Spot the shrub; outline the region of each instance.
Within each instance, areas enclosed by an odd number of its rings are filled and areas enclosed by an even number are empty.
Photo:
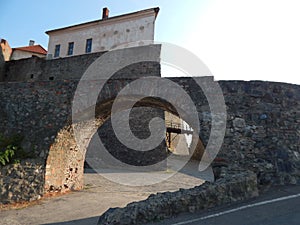
[[[23,137],[19,135],[13,135],[9,137],[5,137],[5,136],[0,134],[0,165],[4,166],[10,163],[16,163],[23,159],[30,158],[34,157],[33,156],[33,155],[34,154],[25,152],[21,146],[22,140],[23,142]]]

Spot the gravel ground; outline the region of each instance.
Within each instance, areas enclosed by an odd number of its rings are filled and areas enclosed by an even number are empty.
[[[104,213],[108,209],[112,207],[123,207],[129,203],[135,201],[143,200],[153,193],[168,191],[175,191],[181,188],[190,188],[202,184],[204,179],[208,179],[208,172],[198,172],[197,168],[198,164],[195,162],[189,162],[181,172],[177,173],[169,179],[159,183],[147,186],[141,186],[135,187],[118,184],[111,181],[96,173],[90,171],[85,174],[85,189],[83,190],[64,195],[41,200],[37,203],[22,209],[15,209],[0,211],[0,225],[20,225],[49,224],[53,225],[60,224],[64,225],[71,224],[77,225],[96,224],[100,215]],[[151,172],[151,179],[157,175],[164,175],[168,176],[177,165],[175,160],[168,171]],[[122,177],[127,175],[124,171],[105,171],[105,175],[113,174],[114,177],[118,176]],[[150,173],[143,173],[143,177],[147,178]],[[142,175],[137,172],[130,172],[136,174],[137,176]]]

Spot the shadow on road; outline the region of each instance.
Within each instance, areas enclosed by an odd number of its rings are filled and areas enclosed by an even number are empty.
[[[98,219],[99,221],[99,216],[95,216],[97,217],[84,218],[84,219],[68,221],[64,222],[53,223],[41,224],[44,225],[88,225],[86,224],[91,225],[97,225]]]

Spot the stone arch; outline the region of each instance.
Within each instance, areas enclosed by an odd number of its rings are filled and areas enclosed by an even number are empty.
[[[111,112],[111,108],[115,98],[110,98],[108,99],[100,99],[95,108],[95,118],[86,117],[87,112],[82,112],[82,118],[77,122],[72,122],[70,118],[67,123],[58,133],[54,142],[50,147],[48,156],[46,161],[45,182],[45,191],[52,191],[57,190],[61,191],[74,190],[79,190],[83,188],[83,178],[85,157],[87,148],[93,136],[97,131],[110,116]],[[178,113],[171,104],[158,98],[148,97],[138,102],[134,107],[151,107],[160,109],[178,115]],[[80,138],[81,142],[77,144],[74,134],[74,128],[80,130]],[[189,122],[189,117],[188,113],[183,113],[184,119],[185,121]],[[205,121],[201,121],[203,117],[199,116],[200,121],[200,126],[203,125],[207,126]],[[198,140],[203,140],[203,138],[208,137],[208,134],[203,133],[203,136],[198,137]],[[202,153],[199,154],[197,159],[201,158]],[[207,139],[202,142],[207,144]],[[205,131],[209,129],[204,129]]]
[[[95,127],[100,127],[108,117],[108,111],[106,111],[109,104],[110,106],[110,101],[108,101],[102,105],[103,109],[103,113],[99,114],[96,120],[89,119],[81,122],[73,123],[70,118],[66,124],[58,133],[54,142],[50,147],[48,156],[46,161],[45,182],[45,191],[49,191],[58,190],[62,191],[69,190],[78,190],[83,188],[83,167],[85,152],[82,152],[83,146],[87,146],[92,136],[96,131]],[[74,126],[80,127],[82,134],[86,136],[85,141],[79,147],[76,141],[74,134]]]

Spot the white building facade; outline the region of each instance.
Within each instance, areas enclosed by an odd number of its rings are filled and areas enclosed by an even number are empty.
[[[30,40],[28,46],[21,47],[15,48],[12,49],[12,53],[10,59],[11,60],[16,60],[28,58],[33,57],[45,58],[47,54],[47,51],[40,45],[35,45],[35,42],[32,40]]]
[[[109,17],[109,12],[107,8],[103,8],[103,12],[102,19],[68,27],[53,30],[45,32],[49,35],[48,52],[48,59],[56,58],[60,58],[97,52],[107,51],[115,48],[121,45],[125,45],[132,42],[140,42],[140,45],[144,45],[143,40],[154,40],[154,35],[155,21],[160,8],[153,8],[132,13],[113,17]]]

